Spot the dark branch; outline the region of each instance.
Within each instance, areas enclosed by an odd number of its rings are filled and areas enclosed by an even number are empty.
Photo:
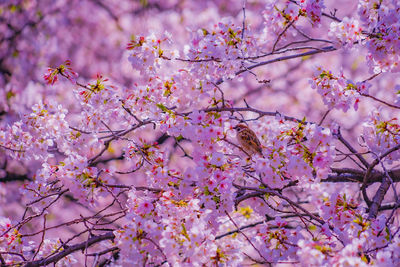
[[[105,240],[113,240],[115,237],[112,231],[107,233],[102,235],[96,236],[94,236],[88,239],[88,240],[78,244],[70,246],[56,254],[48,258],[46,258],[34,261],[28,262],[23,266],[27,267],[36,267],[48,265],[52,263],[56,263],[57,262],[63,258],[76,251],[83,250],[95,244]]]

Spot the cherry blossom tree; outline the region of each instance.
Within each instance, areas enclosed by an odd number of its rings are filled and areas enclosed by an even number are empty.
[[[273,266],[283,263],[295,266],[400,266],[399,182],[400,144],[400,3],[396,0],[301,0],[185,1],[19,0],[9,0],[0,3],[0,266],[238,266],[254,264]],[[238,143],[234,127],[240,123],[254,130],[261,143],[263,155],[252,154]]]

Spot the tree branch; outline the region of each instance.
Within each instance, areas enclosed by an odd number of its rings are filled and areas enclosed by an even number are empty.
[[[369,210],[368,220],[371,220],[376,218],[378,211],[386,193],[388,191],[390,184],[391,183],[389,178],[385,176],[373,199]]]
[[[83,242],[69,247],[52,256],[51,257],[38,260],[25,263],[24,267],[37,267],[46,265],[57,262],[63,258],[74,252],[79,250],[83,250],[88,247],[105,240],[113,240],[115,237],[112,231],[102,235],[96,236],[94,236]]]

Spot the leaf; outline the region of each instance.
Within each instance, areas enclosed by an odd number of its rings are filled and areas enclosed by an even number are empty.
[[[160,103],[155,105],[163,111],[163,112],[167,112],[169,110],[162,104]]]

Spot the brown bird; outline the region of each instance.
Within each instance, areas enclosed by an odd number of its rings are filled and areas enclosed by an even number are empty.
[[[262,151],[261,143],[260,142],[256,135],[247,125],[241,123],[237,125],[233,128],[237,131],[237,139],[240,145],[243,149],[245,151],[251,156],[255,153],[257,153],[263,156]]]

